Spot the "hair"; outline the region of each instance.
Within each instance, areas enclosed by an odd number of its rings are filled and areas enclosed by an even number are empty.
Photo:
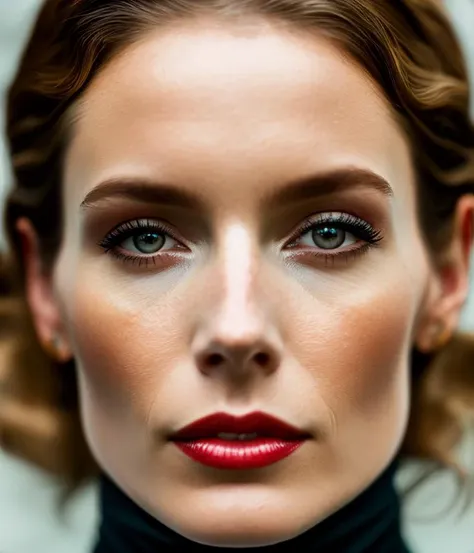
[[[4,448],[50,470],[74,487],[98,471],[81,431],[74,361],[60,367],[43,352],[35,335],[25,296],[24,271],[20,240],[14,226],[20,217],[28,217],[36,230],[45,271],[51,270],[62,241],[61,180],[64,154],[73,123],[73,112],[90,83],[114,57],[150,30],[181,20],[205,16],[231,18],[247,16],[271,19],[327,38],[359,65],[384,94],[407,137],[416,173],[420,228],[434,267],[453,237],[455,208],[462,195],[474,193],[474,129],[469,118],[469,84],[463,55],[447,17],[438,0],[192,0],[47,0],[42,7],[7,97],[7,135],[14,177],[13,186],[6,203],[5,220],[11,255],[2,264],[0,315],[0,336],[9,347],[2,350],[5,361],[1,372],[0,437]],[[474,339],[458,331],[441,351],[423,355],[413,347],[412,358],[411,414],[402,453],[434,461],[437,467],[455,467],[460,474],[455,451],[465,432],[466,417],[474,411]]]

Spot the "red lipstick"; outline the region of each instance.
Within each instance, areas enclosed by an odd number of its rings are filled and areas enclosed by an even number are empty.
[[[207,466],[214,468],[236,470],[246,470],[266,467],[287,457],[294,452],[309,438],[308,434],[280,420],[261,412],[255,412],[242,417],[238,417],[223,413],[217,413],[201,419],[187,426],[172,436],[172,440],[180,450],[193,460]]]

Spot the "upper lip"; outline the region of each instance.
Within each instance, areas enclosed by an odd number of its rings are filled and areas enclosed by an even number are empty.
[[[254,412],[243,416],[236,416],[224,413],[215,413],[200,419],[184,427],[172,436],[172,440],[179,441],[207,438],[215,438],[219,433],[252,434],[256,433],[260,437],[273,437],[283,439],[292,440],[306,438],[308,434],[297,428],[268,414],[261,412]]]

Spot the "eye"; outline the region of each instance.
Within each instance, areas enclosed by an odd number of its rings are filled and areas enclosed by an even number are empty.
[[[147,255],[154,254],[161,250],[165,245],[168,237],[164,233],[154,232],[146,232],[148,233],[137,234],[126,239],[120,244],[120,247],[127,251]]]
[[[99,244],[106,252],[127,261],[136,261],[141,262],[151,260],[156,264],[156,259],[163,256],[177,251],[188,249],[174,235],[174,231],[169,227],[161,222],[156,220],[141,219],[130,221],[123,223],[112,230],[106,236]]]
[[[300,249],[304,252],[308,252],[316,256],[331,258],[349,253],[363,252],[369,248],[377,245],[382,239],[381,232],[377,230],[369,223],[355,216],[344,213],[324,213],[307,220],[295,233],[287,247],[291,249]]]
[[[356,237],[352,234],[345,230],[340,228],[333,224],[334,225],[322,225],[314,228],[302,236],[302,243],[305,245],[312,246],[316,245],[318,247],[325,250],[330,250],[337,249],[343,246],[350,246],[357,242]]]

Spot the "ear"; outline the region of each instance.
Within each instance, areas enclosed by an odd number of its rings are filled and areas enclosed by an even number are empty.
[[[26,297],[32,316],[35,329],[40,342],[44,350],[58,362],[64,363],[70,360],[72,356],[70,347],[63,328],[57,300],[55,300],[52,274],[46,271],[41,260],[38,238],[32,223],[27,218],[22,218],[17,221],[16,229],[20,237],[25,271],[25,289]]]
[[[418,330],[416,345],[421,352],[429,353],[445,345],[457,329],[461,312],[469,291],[469,274],[473,236],[474,195],[465,195],[459,200],[456,211],[452,239],[449,248],[433,269],[433,274],[429,282],[423,318]]]

